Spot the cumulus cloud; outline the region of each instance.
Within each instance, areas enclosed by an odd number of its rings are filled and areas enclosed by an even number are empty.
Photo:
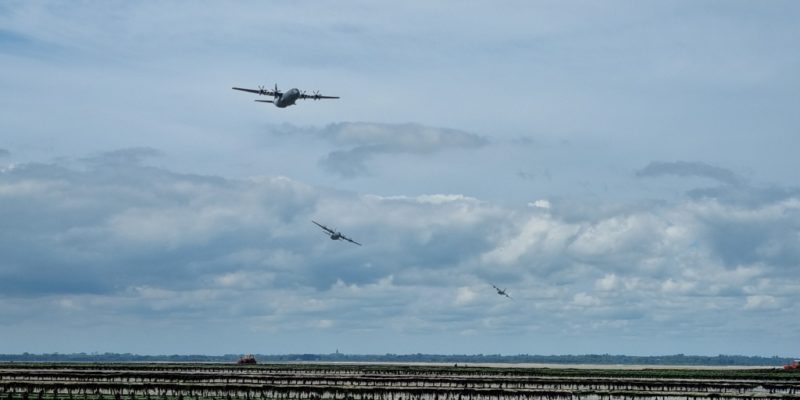
[[[714,166],[701,162],[690,162],[678,161],[676,162],[652,162],[640,170],[636,172],[636,176],[641,177],[655,177],[667,175],[672,175],[684,177],[701,177],[710,179],[726,185],[739,185],[743,183],[743,179],[732,171],[724,168]]]

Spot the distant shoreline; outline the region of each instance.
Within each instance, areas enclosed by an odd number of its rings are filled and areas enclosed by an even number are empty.
[[[425,362],[355,361],[268,361],[259,363],[254,366],[287,365],[304,365],[377,366],[402,366],[424,367],[428,366],[439,367],[479,368],[546,369],[560,370],[572,369],[581,370],[721,370],[760,370],[783,369],[783,365],[680,365],[658,364],[589,364],[505,363],[482,363],[478,362],[466,363]],[[62,364],[66,365],[75,364],[118,364],[145,365],[150,364],[179,365],[183,364],[233,366],[236,362],[226,361],[79,361],[7,361],[0,359],[0,364],[10,365],[17,364]]]
[[[369,355],[333,353],[329,354],[292,354],[276,355],[254,354],[259,364],[324,364],[399,365],[484,366],[512,368],[595,368],[611,366],[622,369],[665,368],[778,368],[792,362],[793,358],[731,355],[705,356],[695,356],[682,354],[659,356],[632,356],[603,354],[546,356],[534,355],[451,355],[417,354],[399,355],[395,354]],[[95,354],[77,353],[67,354],[53,353],[38,354],[25,353],[21,354],[0,354],[0,362],[57,362],[134,363],[219,363],[224,364],[236,362],[242,354],[208,355],[139,355],[127,353],[111,353]]]
[[[782,365],[777,366],[761,365],[675,365],[659,364],[655,365],[639,364],[569,364],[527,363],[482,363],[478,362],[470,363],[421,362],[337,362],[266,362],[263,364],[295,364],[328,365],[332,364],[339,365],[384,365],[389,366],[393,365],[406,366],[455,366],[467,368],[471,367],[490,368],[522,368],[575,369],[608,369],[631,370],[656,369],[683,369],[687,370],[704,369],[736,370],[755,369],[763,369],[782,368]]]

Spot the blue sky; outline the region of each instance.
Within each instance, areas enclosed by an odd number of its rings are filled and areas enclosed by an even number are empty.
[[[307,352],[568,354],[572,353],[796,355],[800,335],[800,196],[796,106],[800,91],[799,6],[796,2],[699,1],[411,2],[392,4],[354,2],[273,2],[4,2],[0,13],[0,352],[269,353]],[[229,88],[276,84],[342,97],[283,109],[253,102],[253,96]],[[311,219],[339,228],[365,246],[325,240]],[[497,297],[490,284],[506,287],[515,300]]]

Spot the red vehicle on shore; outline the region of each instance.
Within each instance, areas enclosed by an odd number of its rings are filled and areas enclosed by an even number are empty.
[[[237,364],[255,364],[257,363],[255,358],[252,354],[248,354],[243,356],[237,361]]]
[[[789,370],[800,369],[800,360],[794,360],[792,363],[784,365],[784,369],[787,370]]]

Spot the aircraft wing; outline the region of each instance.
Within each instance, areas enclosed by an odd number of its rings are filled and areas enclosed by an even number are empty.
[[[327,232],[332,235],[336,233],[331,229],[327,227],[312,220],[312,222]]]
[[[342,239],[346,240],[357,245],[361,246],[363,245],[345,236],[342,236]]]
[[[256,94],[261,95],[265,95],[269,96],[280,95],[280,93],[278,92],[265,89],[250,89],[246,88],[232,87],[233,90],[237,90]]]
[[[310,99],[314,100],[325,99],[338,99],[341,97],[335,96],[326,96],[318,94],[313,94],[309,95],[304,93],[301,93],[299,98],[302,99]]]

